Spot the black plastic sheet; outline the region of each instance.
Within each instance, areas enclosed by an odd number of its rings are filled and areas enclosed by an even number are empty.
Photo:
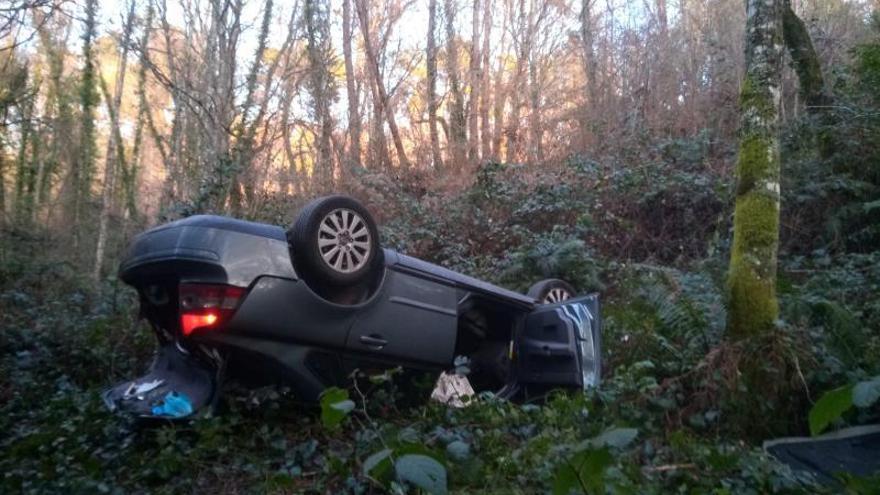
[[[835,482],[835,474],[846,473],[857,476],[868,476],[880,471],[880,425],[867,425],[843,429],[830,433],[814,437],[794,437],[771,440],[764,443],[764,450],[794,469],[813,473],[817,480],[827,484]]]

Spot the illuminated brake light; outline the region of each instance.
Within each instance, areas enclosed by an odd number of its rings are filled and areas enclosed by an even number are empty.
[[[216,324],[220,317],[214,313],[208,313],[206,314],[181,314],[181,327],[183,335],[187,336],[192,333],[195,329],[210,327]]]
[[[215,328],[230,318],[235,311],[245,293],[245,289],[235,286],[211,284],[181,284],[179,288],[180,327],[183,335],[188,336],[197,330]]]

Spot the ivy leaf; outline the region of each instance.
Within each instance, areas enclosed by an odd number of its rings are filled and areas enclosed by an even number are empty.
[[[849,385],[829,391],[822,396],[811,409],[809,413],[809,423],[811,435],[815,436],[822,432],[830,423],[839,418],[853,405],[853,386]]]
[[[626,447],[635,439],[638,434],[638,430],[633,428],[614,428],[605,431],[598,435],[579,444],[574,450],[595,449],[604,447],[621,448]]]
[[[447,492],[447,473],[445,467],[438,461],[426,455],[416,454],[406,454],[397,459],[394,466],[397,476],[401,481],[405,481],[433,495],[445,495]]]
[[[355,404],[351,399],[347,399],[330,405],[333,409],[347,414],[355,408]]]
[[[455,440],[447,445],[446,450],[448,457],[456,461],[464,461],[470,457],[470,448],[469,444],[459,440]]]
[[[320,396],[321,416],[321,421],[324,427],[332,430],[337,428],[349,413],[353,410],[355,406],[354,402],[349,399],[348,391],[336,387],[332,387],[325,390]]]
[[[419,433],[415,428],[411,427],[405,427],[399,431],[397,437],[400,442],[409,443],[420,443],[420,437]]]
[[[880,399],[880,375],[870,380],[857,383],[854,387],[852,393],[852,404],[859,408],[868,408]]]
[[[606,468],[612,464],[612,458],[609,449],[605,447],[600,449],[589,449],[578,452],[569,460],[560,465],[557,469],[553,482],[552,493],[556,495],[568,495],[572,490],[589,493],[604,493],[604,475]]]
[[[391,457],[392,453],[392,449],[384,449],[371,455],[364,460],[362,470],[364,475],[384,485],[390,481],[390,477],[392,470],[392,461]]]

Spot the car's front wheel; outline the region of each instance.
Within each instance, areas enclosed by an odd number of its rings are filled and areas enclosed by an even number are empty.
[[[299,274],[320,284],[335,287],[351,287],[367,281],[381,263],[382,259],[377,226],[368,210],[358,201],[347,196],[335,195],[315,199],[303,208],[296,221],[287,234],[291,255],[295,268]]]

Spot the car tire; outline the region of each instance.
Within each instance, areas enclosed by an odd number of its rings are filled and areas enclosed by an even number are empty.
[[[527,295],[537,300],[543,304],[551,304],[563,301],[571,298],[576,295],[576,290],[568,283],[559,279],[546,279],[536,283],[529,288]]]
[[[358,201],[348,196],[334,195],[315,199],[304,207],[293,225],[287,232],[287,236],[291,259],[298,274],[319,285],[340,288],[356,286],[369,280],[383,260],[377,225],[368,210]]]

